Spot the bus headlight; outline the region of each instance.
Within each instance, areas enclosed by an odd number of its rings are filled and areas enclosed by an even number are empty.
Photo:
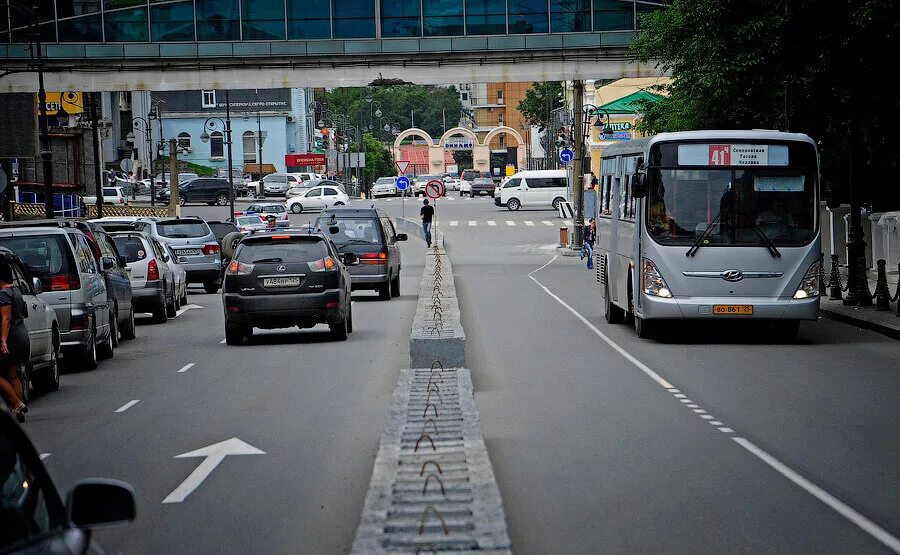
[[[645,294],[665,298],[671,298],[672,294],[664,279],[658,271],[654,263],[650,259],[643,258],[641,266],[641,275],[642,289]]]
[[[804,299],[819,296],[819,286],[821,266],[819,261],[815,261],[809,268],[801,281],[799,286],[793,296],[794,299]]]

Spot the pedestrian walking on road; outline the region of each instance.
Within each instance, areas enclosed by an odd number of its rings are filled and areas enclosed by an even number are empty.
[[[0,392],[19,421],[24,422],[28,410],[23,401],[23,388],[28,386],[19,380],[19,367],[26,363],[30,354],[30,340],[24,320],[27,316],[27,306],[19,290],[13,283],[12,269],[5,257],[0,257],[0,316],[2,320],[0,327]]]
[[[587,258],[587,269],[593,269],[593,250],[596,239],[596,224],[595,219],[591,218],[588,225],[584,229],[584,242],[581,255],[582,259]]]
[[[425,235],[425,239],[428,247],[431,248],[432,238],[431,232],[434,209],[430,204],[428,199],[423,200],[423,206],[420,211],[420,213],[422,220],[422,224]]]

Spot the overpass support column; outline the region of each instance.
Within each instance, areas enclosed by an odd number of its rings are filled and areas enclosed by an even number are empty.
[[[584,91],[583,80],[573,80],[573,115],[574,113],[572,136],[574,137],[573,184],[575,217],[574,222],[574,235],[572,243],[574,248],[581,248],[583,240],[584,210],[583,164],[585,139],[583,135],[583,99]]]

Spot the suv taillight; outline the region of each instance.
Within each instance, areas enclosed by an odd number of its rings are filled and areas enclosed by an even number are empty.
[[[73,274],[61,274],[50,276],[50,291],[56,291],[75,290],[80,289],[80,276],[77,273]]]
[[[386,250],[378,253],[363,253],[359,255],[360,263],[366,265],[383,265],[387,264],[388,256]]]
[[[159,269],[156,260],[151,260],[148,264],[147,280],[151,281],[155,281],[160,279]]]
[[[218,254],[221,250],[219,244],[207,244],[202,247],[202,251],[204,255],[209,255]]]
[[[226,275],[250,275],[254,268],[254,264],[247,264],[236,261],[232,261],[229,265],[226,270]]]

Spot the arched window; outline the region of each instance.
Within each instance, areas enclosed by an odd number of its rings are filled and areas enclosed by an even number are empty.
[[[191,136],[188,132],[183,132],[178,134],[177,139],[178,149],[191,149]]]
[[[245,131],[242,136],[243,142],[243,158],[245,163],[257,163],[256,134],[252,131]]]
[[[210,134],[210,158],[219,158],[224,157],[224,137],[222,133],[218,131],[214,131],[214,132]]]

